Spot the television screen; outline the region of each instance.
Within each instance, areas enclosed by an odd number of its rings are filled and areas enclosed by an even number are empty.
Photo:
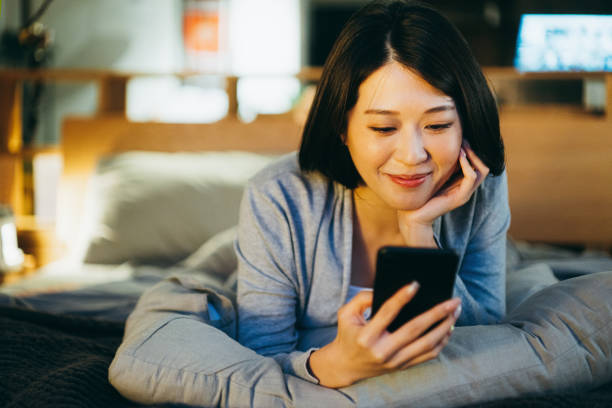
[[[612,15],[524,14],[521,19],[518,35],[515,62],[515,67],[521,71],[612,71]]]

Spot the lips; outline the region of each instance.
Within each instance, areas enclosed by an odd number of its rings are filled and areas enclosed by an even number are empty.
[[[406,187],[417,187],[424,183],[431,172],[427,173],[423,173],[407,175],[401,175],[387,174],[390,179],[395,183],[401,186]]]

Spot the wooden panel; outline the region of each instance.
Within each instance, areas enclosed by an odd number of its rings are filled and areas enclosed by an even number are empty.
[[[235,119],[238,117],[238,95],[237,97],[238,89],[238,78],[234,76],[226,77],[226,88],[225,90],[228,97],[228,110],[227,117]]]
[[[21,135],[22,131],[21,113],[22,93],[21,83],[16,80],[0,78],[0,153],[16,153],[20,151],[22,143]]]
[[[609,121],[612,121],[612,74],[608,74],[605,79],[606,89],[606,106],[605,110],[606,116]]]
[[[612,248],[612,124],[604,119],[587,119],[579,117],[565,116],[562,111],[538,111],[527,113],[506,113],[501,115],[502,131],[506,146],[508,168],[510,203],[512,214],[511,236],[528,240],[562,243],[590,243]]]
[[[109,77],[99,82],[98,112],[103,113],[116,113],[125,115],[126,109],[126,100],[127,78],[121,78]]]
[[[23,197],[23,187],[22,160],[18,155],[12,154],[4,154],[0,153],[0,203],[5,204],[9,204],[12,208],[15,214],[23,214],[23,205],[22,201]]]
[[[30,80],[53,81],[94,81],[107,78],[128,78],[143,75],[152,75],[148,73],[94,69],[79,69],[61,68],[39,69],[17,68],[0,68],[0,77],[15,80]]]
[[[251,123],[245,123],[230,119],[210,124],[181,124],[146,122],[130,122],[119,116],[102,116],[94,118],[67,118],[62,124],[62,152],[64,156],[64,173],[68,176],[91,171],[96,161],[101,155],[132,150],[176,152],[180,151],[237,150],[264,152],[285,152],[297,149],[301,136],[301,128],[286,115],[280,115],[261,118]]]

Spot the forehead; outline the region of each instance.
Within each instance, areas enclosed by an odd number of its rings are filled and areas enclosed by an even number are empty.
[[[414,71],[395,61],[381,67],[364,80],[359,88],[359,94],[356,106],[359,109],[381,109],[398,110],[411,109],[426,110],[437,105],[453,103],[452,98],[430,84]]]

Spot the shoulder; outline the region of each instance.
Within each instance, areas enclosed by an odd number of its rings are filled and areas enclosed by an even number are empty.
[[[508,198],[508,192],[507,177],[506,170],[497,176],[488,175],[478,189],[477,195],[481,203],[494,203],[507,204]]]
[[[324,201],[337,190],[338,186],[323,175],[317,172],[303,172],[300,168],[296,151],[283,156],[260,171],[251,178],[247,186],[247,196],[259,196],[264,199],[298,208],[306,206],[317,206]]]
[[[329,184],[329,179],[317,172],[304,172],[300,169],[297,152],[291,152],[280,157],[262,169],[250,179],[250,184],[261,186],[273,182],[291,183],[300,184]]]
[[[250,184],[261,185],[269,181],[281,178],[284,175],[290,174],[295,176],[299,176],[300,170],[296,152],[292,152],[281,156],[276,160],[269,164],[254,175],[250,180]]]
[[[330,219],[344,207],[345,187],[332,181],[318,172],[305,172],[300,169],[297,154],[293,153],[280,158],[253,176],[247,185],[242,201],[239,220],[240,229],[245,231],[249,228],[255,228],[271,236],[283,236],[282,240],[287,240],[287,234],[297,243],[302,243],[317,235],[324,222]]]
[[[510,213],[508,199],[507,177],[505,172],[497,176],[487,176],[466,204],[453,210],[442,217],[442,224],[449,240],[454,241],[458,240],[467,242],[482,233],[495,232],[508,228],[510,220]]]

